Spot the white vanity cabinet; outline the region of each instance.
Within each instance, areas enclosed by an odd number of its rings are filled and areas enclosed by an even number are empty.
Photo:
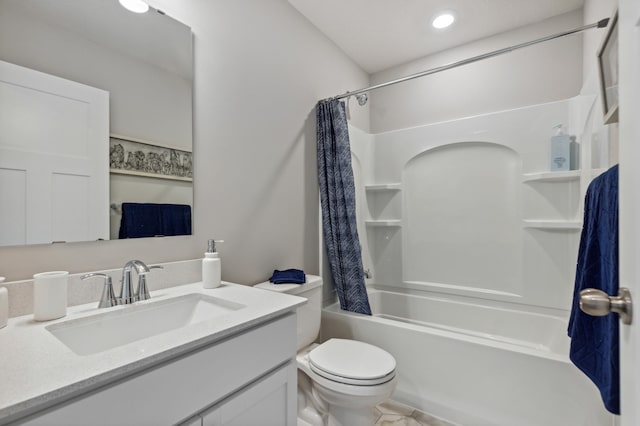
[[[130,376],[36,414],[13,424],[36,425],[155,425],[235,425],[242,426],[261,425],[296,426],[296,317],[294,312],[284,316],[239,332],[228,337],[141,371],[131,370]]]
[[[247,388],[223,401],[201,415],[202,421],[202,426],[246,426],[250,425],[269,426],[279,426],[288,425],[295,426],[297,422],[296,415],[297,394],[296,385],[297,368],[295,362],[291,362],[286,366],[281,368],[252,384]]]

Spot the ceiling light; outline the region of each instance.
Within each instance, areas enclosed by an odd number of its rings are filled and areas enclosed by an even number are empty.
[[[141,0],[119,0],[120,4],[128,10],[132,12],[139,13],[144,13],[148,11],[149,7],[146,3]]]
[[[453,14],[449,12],[446,12],[441,14],[434,18],[432,22],[432,26],[437,29],[442,29],[447,27],[451,25],[455,20],[455,18]]]

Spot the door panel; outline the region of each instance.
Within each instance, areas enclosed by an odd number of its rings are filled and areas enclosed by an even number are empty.
[[[640,108],[640,30],[638,26],[640,18],[640,3],[636,0],[620,0],[619,9],[619,88],[620,103],[619,107],[620,163],[619,178],[620,216],[619,220],[620,232],[620,286],[629,288],[636,304],[632,325],[620,325],[621,387],[621,426],[636,426],[640,424],[640,401],[638,387],[640,380],[640,369],[638,365],[640,358],[640,336],[638,336],[640,288],[638,284],[640,277],[640,123],[638,116]]]
[[[10,204],[0,220],[0,246],[45,243],[56,241],[89,241],[109,237],[109,189],[108,185],[109,101],[108,92],[5,62],[0,61],[0,191],[3,207]]]

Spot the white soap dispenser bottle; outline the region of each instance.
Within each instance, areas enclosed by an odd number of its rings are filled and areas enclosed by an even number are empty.
[[[220,286],[221,280],[221,261],[215,247],[215,242],[220,243],[224,241],[220,240],[216,241],[211,238],[208,242],[208,247],[207,252],[203,255],[205,256],[202,261],[202,277],[203,287],[209,289]]]

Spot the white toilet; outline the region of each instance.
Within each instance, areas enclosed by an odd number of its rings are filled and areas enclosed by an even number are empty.
[[[298,417],[300,425],[323,426],[373,426],[374,407],[391,395],[396,385],[395,371],[396,363],[392,355],[378,347],[362,342],[343,339],[331,339],[319,345],[314,343],[319,334],[322,303],[322,277],[307,275],[305,284],[273,284],[269,282],[257,284],[257,288],[300,296],[308,299],[307,303],[297,309]]]

